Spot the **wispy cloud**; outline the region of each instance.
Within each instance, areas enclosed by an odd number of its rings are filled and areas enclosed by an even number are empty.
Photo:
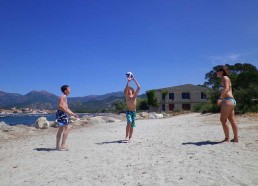
[[[234,53],[234,54],[223,55],[219,56],[218,55],[214,56],[209,56],[208,59],[210,62],[211,63],[214,65],[225,64],[230,64],[238,62],[242,59],[240,58],[244,55],[238,53]]]

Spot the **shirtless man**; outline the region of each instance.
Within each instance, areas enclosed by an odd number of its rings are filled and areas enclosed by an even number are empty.
[[[67,97],[70,93],[70,87],[67,85],[65,85],[61,87],[61,92],[62,90],[63,94],[59,99],[59,110],[57,110],[56,115],[58,126],[58,131],[56,137],[56,149],[59,150],[68,150],[68,148],[66,144],[66,140],[68,136],[70,130],[69,121],[69,117],[68,115],[74,116],[74,117],[78,118],[78,115],[72,112],[68,107],[67,101]]]
[[[129,77],[126,79],[128,79],[126,87],[124,91],[126,99],[126,103],[127,103],[128,110],[126,113],[127,122],[126,131],[126,136],[125,140],[128,141],[128,140],[131,141],[133,133],[133,128],[135,127],[136,113],[136,109],[137,97],[140,90],[140,86],[134,77]],[[134,89],[130,86],[129,85],[131,80],[132,80],[136,83],[137,87],[137,89],[135,92]]]

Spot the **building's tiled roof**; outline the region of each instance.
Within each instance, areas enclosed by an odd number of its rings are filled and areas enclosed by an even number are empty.
[[[175,86],[171,87],[167,87],[158,89],[152,89],[158,91],[167,90],[171,92],[182,92],[187,91],[185,92],[192,91],[197,91],[206,92],[211,90],[212,89],[200,86],[190,84],[187,84],[183,85]]]

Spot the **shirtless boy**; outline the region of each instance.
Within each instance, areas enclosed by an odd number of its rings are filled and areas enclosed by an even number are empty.
[[[56,149],[59,150],[68,150],[68,148],[66,142],[70,130],[69,121],[69,117],[68,115],[74,116],[74,117],[78,118],[78,115],[74,113],[68,108],[67,97],[70,93],[70,87],[67,85],[65,85],[61,87],[61,92],[62,90],[63,94],[59,99],[59,110],[57,110],[56,115],[57,120],[58,124],[58,131],[56,137]]]
[[[127,81],[128,79],[126,87],[124,91],[126,99],[126,101],[128,109],[126,113],[127,122],[126,131],[126,136],[125,140],[128,141],[128,140],[131,141],[133,133],[133,129],[135,126],[136,114],[136,110],[137,96],[140,90],[140,86],[134,77],[129,77],[128,76]],[[136,91],[130,86],[130,82],[133,81],[135,82],[137,87]]]

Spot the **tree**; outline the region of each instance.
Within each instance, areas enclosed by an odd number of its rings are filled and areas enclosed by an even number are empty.
[[[146,93],[147,95],[148,104],[149,106],[158,107],[159,105],[158,101],[155,95],[155,90],[151,90]]]
[[[137,110],[148,110],[149,109],[148,102],[146,98],[138,98],[137,101]]]
[[[245,73],[252,73],[257,72],[257,68],[251,64],[244,63],[244,64],[237,63],[233,65],[226,64],[228,67],[230,71],[230,76],[231,82],[233,86],[234,88],[235,86],[235,82],[240,74]],[[209,87],[213,89],[218,89],[220,84],[220,81],[218,77],[217,79],[216,72],[220,67],[220,65],[216,65],[218,66],[213,67],[213,69],[205,75],[205,78],[206,82],[204,82],[204,86]]]
[[[166,90],[164,90],[160,93],[162,94],[162,98],[165,98],[168,93],[168,91]]]
[[[236,90],[234,95],[237,101],[237,112],[241,113],[250,112],[258,112],[258,103],[257,101],[253,101],[257,98],[258,98],[258,86],[252,85],[251,84],[249,88],[242,88],[242,87]]]
[[[237,63],[233,65],[226,65],[229,67],[230,73],[230,78],[232,86],[233,93],[235,98],[236,98],[237,102],[236,112],[244,113],[247,112],[257,112],[258,110],[258,102],[253,100],[258,98],[258,72],[256,67],[250,64],[243,64]],[[217,100],[220,95],[220,91],[218,90],[220,83],[220,79],[216,77],[216,73],[217,69],[221,66],[215,66],[212,70],[205,75],[206,83],[205,81],[204,85],[210,87],[214,90],[212,92],[211,90],[210,100],[211,104],[215,105]]]
[[[236,80],[235,81],[234,88],[239,89],[237,88],[244,87],[250,87],[251,85],[254,86],[258,86],[258,71],[254,72],[246,72],[239,74]]]
[[[113,102],[112,105],[112,106],[115,110],[115,111],[119,113],[126,112],[127,108],[126,101],[124,100],[117,100]]]

